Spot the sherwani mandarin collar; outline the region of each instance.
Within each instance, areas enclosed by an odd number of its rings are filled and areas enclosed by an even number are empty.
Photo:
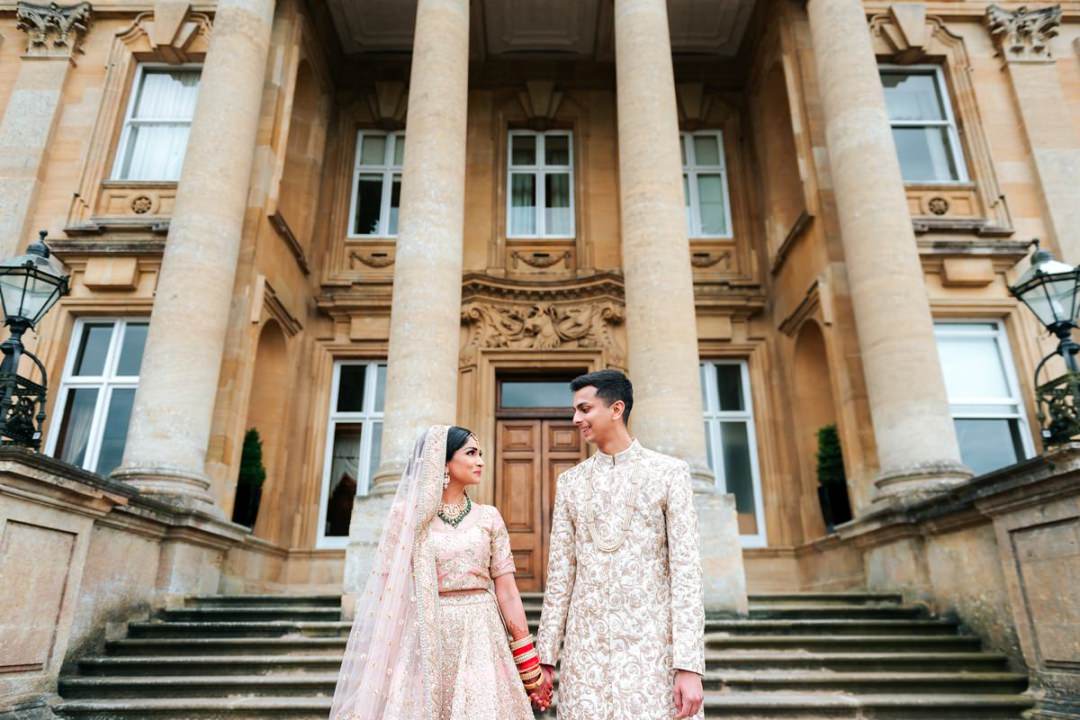
[[[597,461],[615,466],[623,465],[641,457],[641,444],[634,438],[630,445],[624,450],[612,455],[603,452],[598,449],[594,455]]]

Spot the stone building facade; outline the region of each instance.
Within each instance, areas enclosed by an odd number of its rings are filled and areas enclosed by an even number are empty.
[[[191,590],[359,591],[396,480],[421,427],[451,420],[475,429],[490,461],[477,500],[498,505],[511,527],[521,587],[540,591],[555,476],[588,453],[568,418],[566,380],[603,366],[627,369],[636,385],[633,431],[646,445],[688,460],[695,474],[711,607],[745,613],[747,592],[887,586],[959,614],[1054,687],[1075,687],[1080,669],[1079,608],[1033,601],[1021,557],[1078,570],[1076,480],[1043,471],[1032,371],[1048,349],[1037,324],[1008,294],[1035,237],[1069,263],[1080,262],[1080,4],[826,0],[399,0],[111,0],[53,5],[0,0],[0,247],[15,255],[40,227],[72,274],[72,288],[31,341],[51,377],[45,453],[83,469],[72,476],[98,491],[58,497],[52,512],[111,517],[109,530],[74,529],[70,547],[22,516],[15,499],[62,470],[24,471],[17,456],[7,460],[13,507],[2,514],[5,547],[45,547],[46,564],[7,558],[6,573],[35,571],[54,586],[107,574],[87,548],[105,541],[115,564],[131,551],[150,567],[109,591],[100,582],[80,609],[59,597],[50,623],[63,628],[38,671],[60,662],[129,606],[151,605]],[[249,427],[259,430],[267,476],[252,533],[232,524],[243,441]],[[851,512],[824,513],[817,470],[818,431],[836,426]],[[986,481],[1046,485],[1038,511]],[[1039,627],[1070,627],[1074,639],[1044,653]],[[1054,516],[1026,551],[1009,538]]]

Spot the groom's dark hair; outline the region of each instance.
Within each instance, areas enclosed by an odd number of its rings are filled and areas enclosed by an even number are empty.
[[[623,423],[628,423],[633,404],[633,390],[632,383],[626,375],[618,370],[607,369],[581,375],[573,379],[570,384],[571,391],[576,392],[582,388],[592,386],[596,388],[596,395],[604,401],[607,407],[617,401],[624,402]]]

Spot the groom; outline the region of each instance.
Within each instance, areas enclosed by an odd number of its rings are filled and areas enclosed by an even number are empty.
[[[612,369],[582,375],[571,382],[576,424],[586,441],[596,444],[599,452],[558,477],[550,542],[548,573],[537,646],[546,682],[532,697],[540,709],[550,704],[554,667],[561,655],[558,713],[560,720],[665,720],[702,717],[704,657],[704,615],[696,517],[688,463],[644,448],[628,433],[627,424],[633,404],[632,386],[626,375]]]

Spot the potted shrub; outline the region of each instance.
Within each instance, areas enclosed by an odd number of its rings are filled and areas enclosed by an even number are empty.
[[[239,472],[232,521],[253,528],[257,518],[261,496],[261,490],[266,478],[266,472],[262,457],[262,443],[258,432],[254,427],[246,431],[242,448]]]
[[[818,491],[819,501],[827,532],[832,533],[836,526],[852,519],[841,447],[836,425],[827,425],[818,430],[817,475],[819,483]]]

